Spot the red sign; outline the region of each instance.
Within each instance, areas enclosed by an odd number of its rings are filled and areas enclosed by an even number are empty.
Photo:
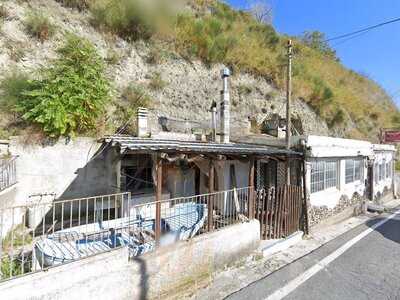
[[[385,131],[384,134],[384,142],[400,142],[400,130],[394,130],[390,131]]]

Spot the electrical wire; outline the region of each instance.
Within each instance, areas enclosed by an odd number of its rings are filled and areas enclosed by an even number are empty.
[[[359,30],[344,34],[334,37],[330,38],[325,40],[327,43],[332,41],[350,37],[361,33],[367,32],[373,29],[386,25],[400,21],[400,18],[397,18],[387,21],[374,25],[365,28],[359,29]]]

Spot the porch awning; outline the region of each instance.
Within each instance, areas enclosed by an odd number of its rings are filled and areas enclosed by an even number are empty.
[[[113,135],[111,136],[106,136],[103,141],[112,145],[113,146],[119,146],[122,153],[130,152],[155,153],[162,153],[203,154],[237,155],[250,156],[272,156],[295,157],[303,157],[302,153],[290,150],[253,144],[237,143],[227,143],[229,144],[210,142],[181,141],[173,140],[165,140],[146,138],[140,138],[124,135]]]

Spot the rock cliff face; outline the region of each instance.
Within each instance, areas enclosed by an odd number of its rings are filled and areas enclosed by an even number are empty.
[[[146,87],[153,100],[152,109],[157,115],[186,120],[209,122],[210,118],[209,108],[213,100],[219,103],[219,92],[221,88],[220,71],[223,65],[206,66],[199,61],[188,61],[165,50],[162,60],[156,63],[148,61],[151,55],[152,48],[144,42],[128,42],[115,36],[97,31],[90,24],[89,13],[63,7],[57,1],[43,0],[33,0],[31,1],[3,1],[3,7],[7,14],[3,18],[0,35],[0,66],[2,70],[0,77],[4,77],[11,70],[17,68],[24,71],[33,72],[56,56],[55,49],[62,43],[65,32],[72,32],[91,41],[97,48],[99,52],[108,62],[107,73],[115,88],[115,97],[117,102],[122,90],[131,83],[140,84]],[[276,89],[264,79],[242,73],[233,75],[231,79],[231,105],[232,127],[241,129],[249,127],[249,119],[255,120],[258,124],[271,114],[276,113],[284,117],[285,113],[285,98],[283,92]],[[305,134],[334,135],[342,135],[341,130],[329,129],[326,123],[303,101],[299,99],[293,99],[293,112],[294,116],[301,119],[303,129]],[[56,27],[55,35],[43,43],[28,35],[24,29],[24,21],[28,13],[33,10],[39,11],[47,15]],[[158,73],[164,85],[161,89],[153,89],[149,87],[151,80]],[[110,103],[109,112],[109,118],[117,127],[121,125],[119,120],[113,114],[114,107]],[[2,119],[0,126],[5,132],[11,117],[0,112]]]

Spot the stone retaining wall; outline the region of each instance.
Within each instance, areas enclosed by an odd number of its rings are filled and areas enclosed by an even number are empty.
[[[351,207],[361,208],[364,198],[358,194],[354,194],[352,198],[350,198],[344,195],[340,199],[338,204],[333,208],[329,208],[326,206],[310,206],[308,209],[309,223],[310,227],[314,226],[335,215],[345,210],[346,208]]]

